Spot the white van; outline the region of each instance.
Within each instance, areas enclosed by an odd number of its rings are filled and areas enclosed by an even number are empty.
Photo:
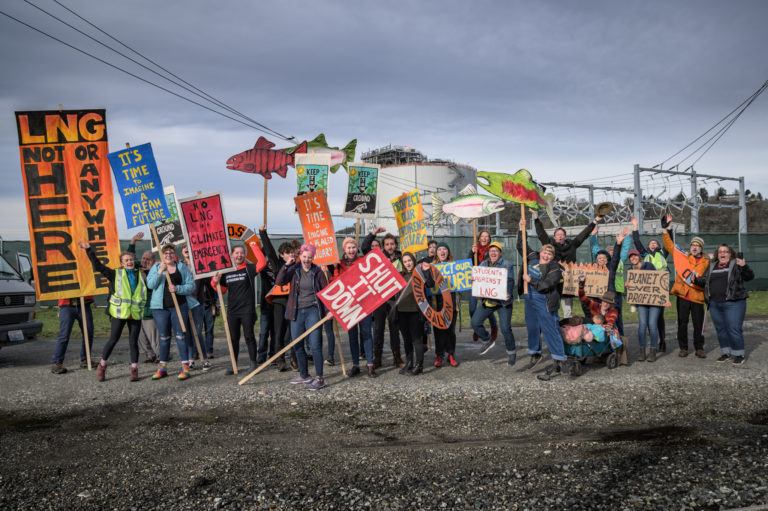
[[[30,256],[24,254],[17,254],[18,271],[0,254],[0,347],[20,344],[35,339],[36,335],[42,331],[43,325],[41,321],[35,321],[35,317],[38,306],[36,299]]]

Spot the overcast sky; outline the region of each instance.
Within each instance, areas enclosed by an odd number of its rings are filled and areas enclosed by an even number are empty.
[[[458,1],[448,0],[416,2],[148,1],[61,0],[63,4],[206,92],[280,133],[308,140],[323,131],[331,145],[343,146],[357,137],[358,153],[390,143],[414,147],[430,157],[446,158],[484,170],[508,172],[527,167],[537,180],[630,186],[634,163],[649,167],[661,162],[698,137],[752,94],[767,80],[768,1]],[[6,239],[28,239],[14,111],[29,110],[106,108],[111,150],[151,141],[164,184],[175,184],[180,196],[222,190],[228,220],[256,227],[262,223],[262,177],[225,169],[227,158],[252,146],[261,133],[163,92],[66,47],[0,15],[0,104],[4,113],[0,127],[0,234]],[[694,167],[698,173],[745,177],[747,189],[768,193],[768,95],[759,97],[715,146]],[[162,81],[78,34],[23,1],[3,2],[0,10],[157,83]],[[270,232],[301,232],[298,218],[291,213],[296,174],[291,168],[285,181],[275,176],[270,183]],[[332,213],[340,213],[347,176],[342,170],[330,180]],[[33,0],[35,4],[93,34],[98,34],[51,0]],[[686,180],[656,181],[674,193],[690,191]],[[118,212],[118,231],[129,236],[124,219]],[[350,224],[349,219],[336,218],[337,229]],[[290,145],[270,136],[279,148]],[[677,164],[689,150],[666,165]],[[718,182],[702,183],[713,191]],[[730,192],[737,183],[722,183]]]

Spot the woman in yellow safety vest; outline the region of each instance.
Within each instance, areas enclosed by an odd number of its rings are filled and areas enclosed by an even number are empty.
[[[120,255],[121,267],[114,269],[109,268],[102,263],[88,242],[80,242],[79,246],[85,250],[93,266],[94,270],[102,274],[109,282],[109,305],[108,310],[111,326],[109,339],[103,350],[102,357],[97,369],[97,377],[99,381],[105,381],[107,361],[111,353],[121,336],[124,327],[127,322],[129,333],[129,344],[131,364],[129,381],[138,381],[138,359],[139,355],[138,340],[141,329],[141,322],[147,295],[146,286],[140,271],[136,266],[134,253],[124,252]]]

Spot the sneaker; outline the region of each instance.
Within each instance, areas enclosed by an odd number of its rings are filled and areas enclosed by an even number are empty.
[[[88,365],[87,360],[81,360],[80,362],[80,366],[78,366],[82,369],[87,369],[88,367]]]
[[[190,376],[190,369],[189,365],[185,364],[182,364],[182,368],[178,376],[177,375],[177,379],[182,381],[188,379]]]
[[[195,370],[199,369],[199,367],[195,365],[194,360],[190,362],[189,366],[188,366],[190,370]]]
[[[156,380],[167,377],[167,364],[163,363],[158,364],[158,369],[157,371],[152,377],[153,380]]]
[[[335,362],[333,358],[329,358],[325,360],[325,364],[332,367],[335,366]]]
[[[485,354],[493,348],[495,344],[495,341],[491,340],[484,342],[481,348],[480,355],[484,355]]]
[[[716,362],[724,362],[730,359],[731,358],[730,355],[726,354],[722,354],[717,360],[716,358]]]
[[[314,380],[309,376],[304,377],[302,376],[297,376],[289,381],[289,383],[294,384],[308,384],[312,382]]]
[[[51,369],[51,373],[56,374],[65,374],[67,371],[67,369],[63,367],[63,363],[55,363],[57,364],[52,364]],[[82,363],[81,366],[82,368]]]
[[[542,359],[542,355],[538,353],[536,353],[531,355],[529,362],[526,368],[527,369],[531,369],[535,367]]]
[[[474,342],[477,342],[479,339],[479,337],[477,333],[473,333],[473,334],[472,338]]]
[[[457,367],[459,364],[452,353],[449,353],[448,356],[448,361],[449,365],[453,367]]]
[[[206,359],[203,363],[202,369],[204,372],[209,371],[212,367],[211,363],[207,360]]]
[[[695,356],[702,359],[706,358],[706,354],[704,353],[703,349],[699,349],[695,350]]]
[[[511,353],[508,358],[508,362],[507,362],[509,366],[514,366],[516,362],[516,353]]]
[[[97,380],[104,383],[105,379],[106,369],[106,365],[101,365],[103,364],[99,363],[97,369]]]
[[[250,361],[249,369],[248,370],[248,374],[249,374],[256,370],[260,365],[258,362],[254,361]]]
[[[743,364],[745,361],[745,357],[743,356],[737,356],[733,358],[733,364]]]
[[[418,364],[413,367],[409,374],[413,376],[415,376],[423,373],[423,366],[419,364]]]
[[[317,377],[309,383],[306,387],[307,390],[314,391],[319,390],[326,387],[327,386],[323,378],[321,377]]]
[[[498,333],[498,326],[496,325],[492,325],[491,328],[491,334],[490,332],[491,339],[495,341],[497,339]]]
[[[135,367],[131,366],[130,371],[129,381],[134,382],[139,381],[139,376],[138,367]]]
[[[441,368],[443,364],[442,361],[442,356],[437,354],[434,363],[434,367],[439,368]]]

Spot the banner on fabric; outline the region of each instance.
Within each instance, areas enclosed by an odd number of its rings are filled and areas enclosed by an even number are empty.
[[[563,267],[562,275],[563,279],[563,295],[567,295],[578,296],[579,282],[579,278],[582,274],[586,277],[585,286],[585,294],[590,297],[601,298],[607,290],[608,285],[609,273],[608,269],[601,269],[595,264],[573,263],[561,264]]]
[[[328,154],[297,154],[295,156],[295,165],[297,177],[297,195],[301,195],[319,190],[323,191],[327,191],[329,170],[331,162],[331,156]]]
[[[261,250],[262,246],[260,236],[251,229],[241,224],[236,224],[230,223],[227,224],[228,236],[243,243],[246,251],[246,260],[251,263],[257,264],[258,260],[251,247],[250,244],[255,243]]]
[[[236,269],[230,255],[231,251],[229,236],[222,203],[221,192],[216,192],[211,194],[199,195],[183,199],[179,199],[179,203],[184,234],[189,244],[189,252],[192,262],[191,267],[195,279],[210,277],[217,273],[227,273]]]
[[[636,270],[632,269],[627,272],[627,276],[625,280],[626,302],[636,305],[661,306],[665,306],[669,304],[669,272],[666,270]]]
[[[123,204],[127,226],[131,228],[153,222],[162,221],[171,216],[166,203],[161,179],[159,174],[150,143],[141,145],[114,152],[107,155],[115,177],[115,182]]]
[[[100,273],[95,273],[85,251],[78,246],[78,242],[88,242],[101,261],[110,268],[120,266],[120,250],[115,217],[111,172],[107,161],[108,145],[105,110],[97,110],[29,111],[15,113],[19,143],[19,151],[28,218],[31,254],[38,300],[52,300],[108,293],[107,281]]]
[[[294,199],[301,223],[305,242],[313,244],[317,249],[313,261],[316,265],[325,265],[337,263],[339,259],[338,251],[334,228],[325,192],[319,189],[318,191],[313,192],[298,196]]]
[[[448,283],[450,292],[464,291],[472,288],[472,268],[473,264],[471,259],[466,259],[462,260],[442,263],[433,263],[443,276]],[[427,289],[427,296],[439,294],[436,288]]]
[[[428,249],[427,240],[427,223],[418,190],[414,190],[391,200],[399,232],[400,251],[408,251],[416,252]]]
[[[491,299],[505,301],[507,296],[507,284],[508,272],[507,268],[484,266],[472,266],[472,296],[485,299]]]
[[[364,219],[372,219],[376,218],[377,200],[378,178],[380,169],[380,165],[363,163],[359,164],[355,163],[350,166],[348,174],[349,178],[348,183],[348,191],[344,209],[342,216],[346,217]]]
[[[405,287],[406,283],[402,276],[378,247],[372,250],[365,256],[357,259],[354,265],[348,268],[338,277],[322,290],[317,295],[341,325],[347,331],[358,323],[399,291]]]
[[[179,213],[179,208],[174,185],[164,186],[164,192],[166,204],[170,215],[163,221],[153,222],[161,246],[169,244],[180,245],[186,243]],[[151,237],[152,251],[157,252],[158,248],[155,244],[154,237]]]

